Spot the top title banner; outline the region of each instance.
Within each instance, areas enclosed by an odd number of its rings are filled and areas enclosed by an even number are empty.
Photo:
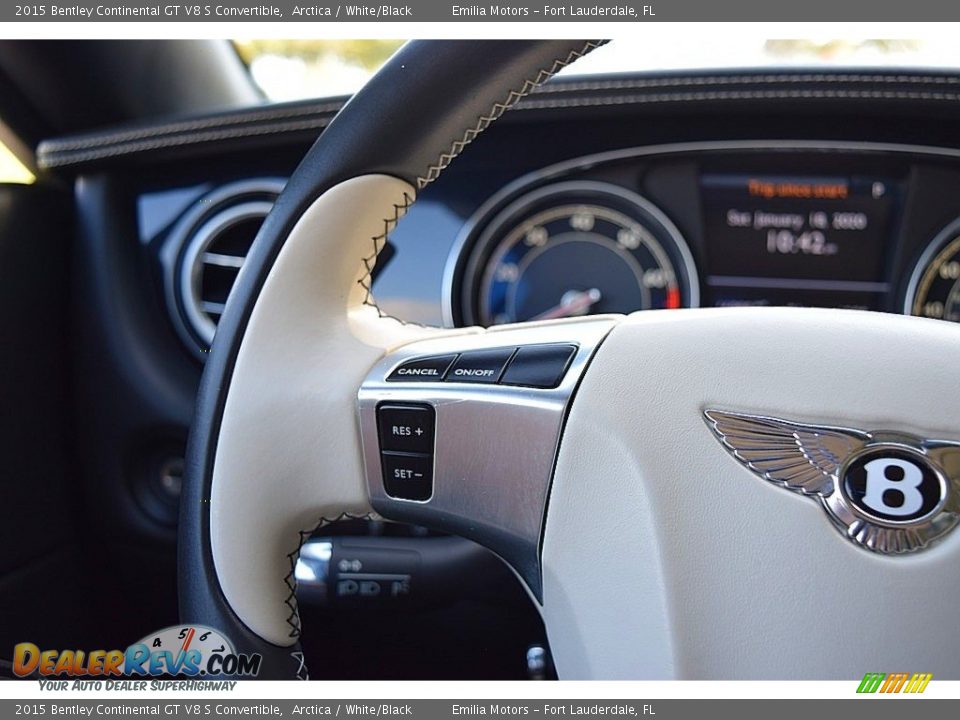
[[[940,0],[914,0],[908,4],[895,0],[809,0],[803,3],[772,3],[767,0],[647,0],[643,2],[580,0],[562,3],[528,2],[452,2],[448,0],[408,0],[384,4],[297,0],[233,1],[198,4],[153,3],[148,0],[66,0],[28,4],[1,4],[0,22],[296,22],[545,22],[661,22],[665,21],[738,22],[804,22],[828,20],[838,22],[911,22],[960,20],[960,3],[945,3]]]

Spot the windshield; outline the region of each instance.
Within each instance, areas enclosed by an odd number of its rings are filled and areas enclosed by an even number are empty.
[[[637,42],[611,43],[592,53],[561,74],[580,75],[644,70],[653,71],[694,69],[820,67],[894,67],[955,68],[957,63],[956,43],[945,39],[910,40],[906,39],[843,40],[831,39],[760,39],[740,38],[734,43],[720,33],[712,41],[697,34],[686,41],[671,32],[658,36],[648,36]],[[234,41],[239,53],[249,66],[252,78],[271,101],[351,94],[359,89],[403,42],[398,40],[268,40],[248,39]]]

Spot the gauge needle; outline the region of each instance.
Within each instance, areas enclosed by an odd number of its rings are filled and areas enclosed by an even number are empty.
[[[591,288],[590,290],[584,291],[571,290],[563,294],[559,304],[532,318],[533,321],[554,319],[564,317],[568,317],[586,314],[589,309],[601,299],[602,295],[599,289]]]

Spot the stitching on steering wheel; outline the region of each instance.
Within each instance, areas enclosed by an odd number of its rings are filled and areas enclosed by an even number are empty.
[[[302,632],[296,597],[297,580],[295,574],[296,565],[303,545],[313,534],[325,526],[341,520],[368,520],[373,518],[372,512],[361,515],[354,515],[347,513],[343,513],[332,519],[322,517],[316,525],[311,529],[299,532],[299,541],[296,549],[287,555],[290,565],[290,570],[284,578],[284,582],[290,590],[288,597],[284,602],[290,609],[290,614],[286,620],[291,629],[289,637],[296,639],[300,636]],[[306,675],[305,660],[301,657],[301,668]]]
[[[461,139],[453,141],[447,153],[441,153],[436,163],[428,167],[425,175],[418,177],[416,181],[417,189],[421,190],[439,177],[442,172],[461,152],[506,111],[566,66],[609,41],[592,40],[586,42],[581,50],[572,50],[565,59],[556,59],[549,69],[540,69],[534,79],[527,79],[519,90],[512,90],[502,102],[495,103],[487,115],[481,116],[473,127],[466,129]]]
[[[366,271],[364,275],[358,282],[365,290],[364,304],[375,308],[381,318],[388,318],[404,324],[410,324],[384,313],[375,302],[372,292],[372,273],[375,266],[377,257],[385,245],[389,234],[397,224],[408,208],[412,205],[416,198],[405,192],[403,205],[394,204],[394,213],[392,217],[384,219],[384,229],[382,233],[372,238],[374,250],[372,254],[363,258],[362,261]]]
[[[459,154],[508,110],[562,69],[597,48],[609,42],[608,40],[590,40],[579,50],[573,50],[564,58],[555,59],[550,67],[540,69],[533,79],[525,79],[520,89],[510,91],[502,102],[495,102],[487,115],[481,115],[474,126],[466,129],[460,139],[453,142],[447,152],[441,152],[435,164],[428,166],[426,173],[416,179],[416,190],[413,196],[404,192],[404,205],[394,205],[394,215],[384,219],[384,232],[372,238],[373,254],[362,258],[366,273],[358,282],[365,291],[364,304],[375,308],[382,319],[389,319],[404,325],[428,327],[420,323],[404,321],[386,313],[378,306],[372,292],[372,273],[377,257],[387,241],[389,235],[405,212],[416,200],[416,193],[435,181]]]
[[[416,201],[416,193],[437,179],[445,168],[471,143],[510,108],[559,71],[576,60],[608,42],[604,40],[590,40],[579,50],[573,50],[564,58],[557,58],[548,69],[540,69],[533,79],[525,79],[520,89],[510,91],[502,102],[494,103],[487,115],[480,116],[475,125],[465,130],[461,139],[453,142],[447,152],[441,152],[436,163],[428,167],[426,174],[416,179],[416,192],[412,195],[404,192],[403,205],[394,204],[393,216],[383,219],[384,231],[372,238],[373,254],[362,258],[365,274],[357,281],[365,291],[364,304],[374,307],[381,318],[392,320],[401,324],[427,327],[417,323],[409,323],[383,312],[376,303],[372,293],[372,272],[376,259],[386,242],[389,234],[409,207]],[[284,602],[291,609],[287,621],[291,628],[289,636],[295,639],[301,637],[302,631],[296,595],[297,584],[295,570],[302,546],[310,536],[326,525],[344,519],[369,519],[373,515],[356,516],[344,513],[334,519],[322,518],[313,528],[300,531],[296,548],[287,555],[291,568],[283,580],[289,589],[289,595]],[[304,657],[301,652],[298,659],[300,664],[296,674],[299,679],[309,679]]]

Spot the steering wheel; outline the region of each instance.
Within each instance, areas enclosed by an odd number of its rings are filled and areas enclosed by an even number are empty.
[[[422,190],[503,113],[551,75],[601,43],[593,41],[410,42],[344,107],[297,168],[261,230],[232,293],[205,368],[188,452],[179,541],[181,619],[217,628],[239,651],[262,654],[261,678],[305,678],[293,572],[302,542],[322,524],[346,517],[378,516],[432,527],[481,541],[512,567],[541,611],[560,678],[853,678],[870,669],[910,669],[960,679],[956,595],[960,585],[960,536],[951,533],[960,512],[960,452],[950,438],[960,436],[960,405],[956,398],[960,329],[949,323],[873,313],[782,308],[681,310],[539,322],[494,328],[436,329],[407,324],[382,314],[372,299],[370,271],[390,231]]]

